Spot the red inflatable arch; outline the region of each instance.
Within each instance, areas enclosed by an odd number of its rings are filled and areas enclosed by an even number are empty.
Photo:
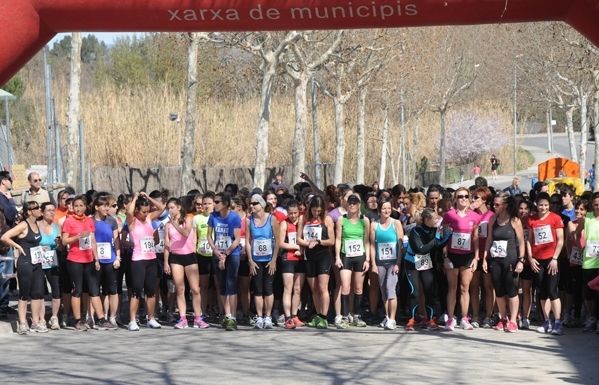
[[[345,29],[354,28],[501,23],[560,20],[568,23],[599,46],[599,0],[0,0],[0,85],[4,83],[57,33],[76,31],[242,31],[306,29]]]

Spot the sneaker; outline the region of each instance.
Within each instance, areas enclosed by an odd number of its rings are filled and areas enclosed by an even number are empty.
[[[58,318],[59,317],[53,316],[50,319],[50,329],[53,330],[60,330],[60,326]]]
[[[414,331],[415,329],[415,320],[414,318],[410,318],[407,323],[405,328],[407,332],[408,331]]]
[[[280,314],[277,318],[276,316],[276,323],[278,326],[282,326],[284,325],[286,320],[285,321],[285,316],[284,314]]]
[[[237,330],[237,323],[236,319],[230,318],[228,318],[225,326],[225,330],[228,331],[232,331]]]
[[[384,328],[385,328],[386,324],[389,320],[387,316],[385,316],[381,322],[380,321],[379,327]]]
[[[460,327],[464,330],[473,330],[473,326],[466,317],[462,317],[461,321],[460,322]]]
[[[500,331],[505,331],[507,324],[507,320],[505,319],[500,319],[495,326],[495,330]]]
[[[61,317],[60,326],[62,328],[67,328],[68,324],[67,326],[67,321],[68,319],[66,315],[64,315]]]
[[[523,317],[521,320],[521,326],[520,328],[524,330],[529,330],[530,328],[530,322],[528,318]]]
[[[205,320],[202,315],[200,315],[194,318],[194,323],[193,327],[196,328],[202,329],[209,328],[210,326]]]
[[[395,330],[396,328],[396,321],[394,320],[388,320],[385,325],[385,330]]]
[[[168,324],[172,324],[177,322],[177,318],[170,312],[168,312],[166,316],[166,323]]]
[[[445,324],[445,326],[444,330],[447,331],[454,331],[455,327],[456,319],[452,317],[453,318],[449,318]]]
[[[336,315],[335,318],[334,323],[337,328],[338,326],[338,324],[339,326],[343,318],[341,315]]]
[[[188,322],[186,318],[187,317],[180,317],[179,321],[174,325],[174,328],[177,329],[183,329],[188,328]]]
[[[17,322],[17,333],[20,335],[24,335],[30,332],[30,329],[27,323],[23,323]]]
[[[349,328],[349,322],[348,318],[344,317],[343,316],[341,320],[338,324],[337,322],[336,325],[337,329],[345,329]]]
[[[518,328],[518,327],[516,323],[517,322],[509,321],[505,329],[508,332],[514,333],[517,332]]]
[[[87,328],[88,329],[94,329],[95,325],[95,322],[94,317],[90,317],[88,318],[87,319],[85,323]]]
[[[476,321],[471,321],[470,324],[471,324],[473,328],[477,329],[481,327],[480,326],[478,322]]]
[[[562,335],[563,333],[563,326],[561,321],[560,320],[556,320],[552,331],[551,332],[552,335]]]
[[[41,322],[36,324],[32,324],[30,330],[34,332],[41,333],[47,333],[48,331],[47,327]]]
[[[318,325],[321,319],[320,316],[316,315],[314,315],[312,319],[307,323],[307,326],[310,327],[316,328]]]
[[[101,319],[96,325],[96,327],[100,330],[116,330],[116,326],[115,326],[109,321],[105,319]]]
[[[158,329],[162,327],[161,326],[160,323],[157,322],[155,318],[151,318],[153,319],[149,319],[147,323],[147,327],[154,329]]]
[[[326,318],[319,317],[319,321],[317,325],[316,326],[317,329],[328,329],[328,322]]]
[[[449,320],[448,314],[447,313],[443,313],[439,319],[439,322],[444,325],[446,325]]]
[[[259,318],[255,315],[251,317],[250,316],[249,325],[253,327],[254,326],[255,326],[257,318]]]
[[[427,330],[431,331],[435,331],[439,330],[439,326],[437,324],[435,319],[434,318],[430,320],[429,320],[427,324]]]
[[[138,331],[140,330],[139,326],[135,320],[132,320],[128,325],[128,330],[131,331]]]
[[[272,329],[273,327],[273,325],[272,318],[269,316],[265,317],[264,316],[263,323],[263,328],[266,329]]]
[[[585,332],[593,332],[596,330],[597,322],[595,318],[591,317],[586,320],[582,331]]]
[[[77,331],[87,331],[88,329],[88,327],[85,321],[81,320],[79,320],[79,321],[75,323],[74,328]]]
[[[351,324],[352,326],[357,327],[365,327],[367,326],[366,322],[363,321],[360,315],[354,315],[353,317],[353,321]]]
[[[481,326],[483,327],[481,328],[487,328],[485,329],[491,328],[491,321],[489,317],[485,317],[482,322]]]
[[[292,318],[290,318],[286,320],[284,324],[284,328],[289,330],[297,328]]]
[[[264,319],[261,317],[257,316],[256,319],[256,321],[254,327],[256,329],[263,329],[264,327]]]
[[[538,332],[544,334],[553,332],[552,331],[552,329],[551,324],[549,320],[547,320],[543,322],[543,324],[536,329],[537,331]]]
[[[116,329],[118,326],[117,318],[115,317],[111,317],[110,316],[109,321]]]
[[[291,318],[293,322],[296,327],[301,327],[305,326],[304,322],[301,321],[297,315]]]

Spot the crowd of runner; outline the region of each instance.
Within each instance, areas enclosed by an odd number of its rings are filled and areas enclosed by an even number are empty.
[[[443,330],[489,328],[509,332],[534,328],[537,332],[561,335],[566,327],[582,327],[585,332],[598,332],[599,292],[595,290],[599,274],[599,193],[586,192],[577,198],[570,186],[560,184],[551,196],[541,182],[529,194],[495,190],[480,176],[472,187],[454,190],[436,185],[408,190],[400,184],[386,190],[373,186],[339,184],[320,191],[305,173],[300,176],[305,181],[288,189],[280,177],[265,191],[227,185],[222,193],[191,191],[184,197],[171,197],[166,190],[117,195],[93,191],[78,196],[70,187],[59,192],[55,203],[51,194],[28,194],[19,214],[10,193],[12,180],[7,173],[0,173],[0,203],[3,225],[1,241],[15,257],[19,293],[17,333],[23,334],[68,328],[83,332],[91,328],[140,330],[140,325],[155,329],[163,327],[236,330],[239,324],[258,329],[312,327],[345,329],[373,325],[393,331],[401,320],[406,330]],[[48,315],[44,299],[49,294],[52,300]]]

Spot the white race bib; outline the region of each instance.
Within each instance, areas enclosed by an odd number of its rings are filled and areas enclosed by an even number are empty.
[[[551,243],[554,241],[551,229],[552,228],[548,225],[542,225],[544,226],[536,227],[533,229],[534,237],[534,241],[536,245],[539,245]]]
[[[569,258],[570,263],[574,265],[581,266],[582,264],[582,254],[580,248],[576,247],[573,247],[570,253]],[[587,242],[587,250],[591,250],[590,249]]]
[[[210,255],[212,254],[212,250],[209,244],[208,240],[201,240],[199,244],[199,253],[203,255]]]
[[[258,257],[271,256],[273,251],[272,248],[272,240],[270,239],[255,239],[254,238],[252,247],[253,251],[253,254]]]
[[[493,258],[506,258],[507,256],[507,240],[494,240],[492,245],[490,249],[490,253]]]
[[[91,237],[89,234],[88,236],[80,238],[79,239],[79,249],[82,250],[90,250],[91,248]]]
[[[467,252],[471,252],[471,233],[461,233],[453,232],[451,239],[451,248],[455,250],[462,250]]]
[[[296,245],[297,243],[297,233],[295,232],[291,232],[287,234],[288,242],[286,242],[292,245]]]
[[[415,256],[415,264],[416,270],[421,271],[430,270],[433,266],[432,260],[430,254],[421,255],[417,254]]]
[[[158,230],[159,239],[159,243],[154,247],[156,253],[163,253],[164,251],[164,244],[165,232],[164,228],[162,228]]]
[[[97,242],[97,255],[99,260],[110,260],[112,257],[112,246],[110,242]]]
[[[345,251],[345,255],[348,257],[356,257],[364,255],[364,247],[362,238],[357,240],[346,240],[344,241]]]
[[[41,264],[42,262],[42,269],[50,269],[50,268],[58,266],[58,262],[56,252],[55,250],[51,250],[45,246],[44,250],[44,254]]]
[[[45,252],[43,247],[42,246],[38,246],[36,247],[30,248],[31,262],[33,264],[37,264],[42,263],[44,256]]]
[[[232,240],[230,236],[218,236],[215,242],[215,246],[216,246],[218,250],[223,252],[227,250],[231,245],[232,244]]]
[[[149,236],[141,239],[140,243],[141,247],[141,252],[145,254],[150,253],[154,253],[155,251],[154,238]]]
[[[305,240],[309,241],[313,241],[322,240],[322,227],[319,225],[306,225],[303,229],[303,235]]]
[[[596,241],[588,240],[587,239],[585,248],[587,256],[591,258],[598,258],[599,256],[599,241]]]
[[[397,260],[397,242],[382,242],[377,244],[378,256],[381,261],[393,260]]]

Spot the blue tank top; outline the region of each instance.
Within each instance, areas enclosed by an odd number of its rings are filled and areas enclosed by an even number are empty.
[[[272,228],[272,216],[270,213],[263,226],[259,227],[256,225],[254,216],[250,216],[250,231],[252,243],[251,247],[252,253],[252,259],[256,262],[267,262],[271,261],[274,250],[274,236]]]
[[[51,223],[51,232],[50,234],[46,234],[42,231],[40,231],[41,235],[40,245],[49,248],[50,250],[54,250],[57,248],[56,239],[56,238],[60,236],[59,231],[58,225],[53,223],[52,225]]]
[[[116,259],[116,253],[114,245],[113,232],[118,226],[114,218],[108,216],[103,220],[98,221],[94,218],[95,229],[94,234],[97,246],[97,251],[99,262],[102,264],[114,263]]]
[[[395,226],[395,220],[392,219],[386,229],[382,227],[380,223],[376,223],[375,228],[375,244],[376,262],[377,266],[397,263],[397,258],[399,249],[398,246],[398,239]]]

